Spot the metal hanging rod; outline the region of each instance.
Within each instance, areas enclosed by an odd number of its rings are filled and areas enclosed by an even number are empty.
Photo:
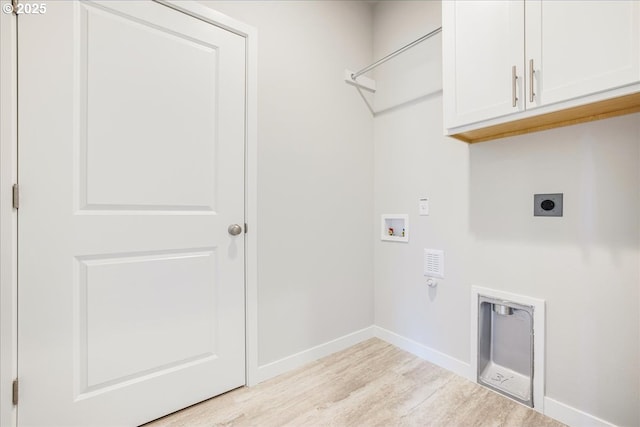
[[[441,32],[443,27],[439,27],[431,32],[408,44],[381,59],[370,65],[350,75],[353,80],[354,80],[361,75],[375,68],[391,59],[407,50],[424,41]]]

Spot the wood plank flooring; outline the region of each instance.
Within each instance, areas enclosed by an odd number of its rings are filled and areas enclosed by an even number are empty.
[[[461,426],[538,426],[559,427],[564,425],[556,421],[397,348],[381,340],[374,338],[250,388],[243,387],[147,424],[148,427],[207,426]]]

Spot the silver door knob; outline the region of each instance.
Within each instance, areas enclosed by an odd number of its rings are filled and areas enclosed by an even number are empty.
[[[231,224],[228,228],[228,233],[233,236],[238,235],[242,232],[242,227],[238,224]]]

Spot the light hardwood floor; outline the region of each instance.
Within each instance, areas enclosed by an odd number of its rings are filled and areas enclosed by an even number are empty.
[[[318,426],[322,425],[341,426],[537,426],[561,427],[560,423],[378,339],[374,338],[250,388],[243,387],[152,422],[146,427],[175,426],[209,426],[226,425],[249,426]]]

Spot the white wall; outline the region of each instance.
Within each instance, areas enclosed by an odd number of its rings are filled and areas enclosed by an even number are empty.
[[[411,230],[408,244],[381,241],[377,235],[375,241],[375,319],[376,325],[469,364],[470,278],[468,269],[469,229],[468,221],[469,203],[469,149],[467,144],[444,137],[442,126],[441,35],[437,35],[378,68],[375,77],[378,90],[375,101],[377,110],[387,110],[376,116],[374,123],[375,159],[375,223],[379,223],[381,213],[409,213]],[[374,10],[374,57],[381,57],[441,26],[441,2],[387,1],[378,3]],[[445,253],[445,279],[439,279],[437,289],[428,289],[423,272],[423,248],[443,249]],[[418,216],[418,198],[428,196],[430,204],[430,216]],[[415,102],[405,103],[411,97],[418,98]]]
[[[375,118],[375,221],[380,213],[410,213],[411,220],[410,244],[375,242],[375,324],[457,359],[470,363],[469,286],[478,285],[545,299],[547,306],[546,345],[546,397],[617,425],[639,425],[640,392],[640,292],[640,190],[640,118],[638,114],[468,146],[442,136],[441,95],[437,94]],[[385,1],[374,7],[374,57],[381,56],[431,30],[440,23],[440,2]],[[409,92],[420,93],[440,79],[438,50],[428,41],[407,57],[400,57],[378,69],[376,102],[380,109],[399,101]],[[422,247],[443,248],[446,254],[446,277],[434,292],[428,292],[422,277]],[[564,192],[564,218],[533,218],[533,193]],[[431,197],[431,216],[417,217],[417,198],[423,195]]]
[[[373,323],[372,254],[373,164],[372,118],[357,92],[343,81],[344,69],[363,67],[371,61],[372,14],[370,5],[364,2],[220,1],[202,3],[258,29],[258,208],[259,225],[258,260],[258,340],[259,364],[264,365],[369,326]]]
[[[545,299],[547,306],[546,331],[546,396],[618,425],[639,425],[637,408],[640,398],[638,383],[640,354],[638,335],[639,317],[639,282],[640,194],[638,185],[640,176],[640,114],[621,117],[471,146],[470,232],[475,239],[471,267],[473,284],[490,287]],[[560,218],[532,217],[532,194],[564,192],[564,216]]]

